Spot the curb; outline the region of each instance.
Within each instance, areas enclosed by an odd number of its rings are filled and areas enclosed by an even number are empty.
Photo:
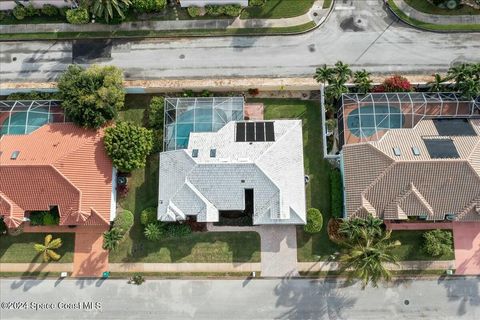
[[[306,34],[318,28],[326,22],[332,13],[336,0],[332,0],[332,2],[329,11],[322,21],[322,18],[319,23],[315,24],[313,19],[306,23],[314,22],[315,26],[308,29],[296,32],[282,32],[270,34],[259,33],[231,34],[198,35],[182,35],[178,36],[166,35],[165,36],[157,35],[147,36],[149,35],[129,36],[106,36],[97,36],[75,37],[54,38],[50,39],[49,38],[27,39],[22,38],[4,39],[0,38],[0,42],[33,41],[69,41],[83,39],[133,39],[137,40],[148,39],[169,39],[196,38],[201,39],[201,38],[224,37],[250,37],[273,36],[292,36]],[[71,32],[52,32],[48,34],[54,34],[71,33]],[[160,30],[163,31],[184,31],[189,29],[180,29],[178,30]],[[98,31],[96,32],[87,32],[90,33],[110,33],[112,32]],[[276,28],[261,28],[264,29],[280,29],[284,27],[278,27]],[[297,27],[305,24],[290,26],[288,27]],[[157,30],[140,30],[147,32]],[[238,29],[227,29],[230,30],[242,30],[243,28]],[[221,30],[223,29],[211,29],[212,31]],[[22,33],[25,34],[35,34],[33,33]],[[79,34],[84,32],[75,32]],[[129,30],[134,32],[137,30]]]
[[[415,25],[399,16],[391,7],[387,0],[383,0],[384,4],[384,5],[388,10],[388,12],[400,21],[413,28],[418,30],[442,34],[461,33],[480,33],[480,30],[438,30],[426,28]],[[402,11],[403,12],[399,7],[398,10]],[[413,19],[415,18],[410,18]]]

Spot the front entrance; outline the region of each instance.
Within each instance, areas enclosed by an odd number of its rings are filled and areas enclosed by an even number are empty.
[[[243,211],[239,210],[231,210],[219,211],[219,222],[214,223],[214,225],[219,226],[253,226],[254,201],[254,189],[245,189],[244,197],[245,199],[245,208]]]

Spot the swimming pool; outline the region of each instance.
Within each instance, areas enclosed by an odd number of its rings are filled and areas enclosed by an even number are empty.
[[[220,109],[204,108],[195,108],[184,112],[176,118],[176,122],[170,125],[167,132],[168,136],[175,138],[176,149],[188,148],[189,136],[191,132],[215,132],[222,128],[227,123],[227,116],[224,111]]]
[[[404,123],[404,116],[400,109],[401,108],[385,105],[369,105],[365,106],[362,106],[349,113],[347,120],[347,125],[350,132],[358,137],[369,137],[375,134],[376,130],[384,130],[396,128],[402,128]]]
[[[21,111],[12,113],[9,117],[4,120],[1,127],[0,135],[7,134],[27,134],[32,132],[47,123],[51,121],[51,117],[49,116],[49,112],[47,108],[36,108],[35,110],[27,111]]]

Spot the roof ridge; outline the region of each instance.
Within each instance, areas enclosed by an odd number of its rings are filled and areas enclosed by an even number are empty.
[[[98,132],[95,136],[93,141],[90,141],[92,140],[85,138],[82,142],[77,148],[73,149],[66,153],[62,156],[60,158],[56,159],[56,161],[52,163],[54,165],[63,163],[64,160],[69,156],[76,153],[79,150],[87,146],[88,144],[93,143],[99,139],[97,139],[98,135]]]
[[[287,130],[280,138],[274,141],[273,142],[269,147],[265,149],[261,155],[255,159],[254,163],[261,160],[269,151],[272,148],[280,141],[284,139],[290,132],[300,124],[302,123],[302,121],[297,119],[290,119],[288,120],[283,120],[286,121],[291,121],[295,123],[295,125],[293,125],[289,128]],[[303,138],[303,130],[302,132],[302,140]],[[303,145],[303,140],[302,143]]]

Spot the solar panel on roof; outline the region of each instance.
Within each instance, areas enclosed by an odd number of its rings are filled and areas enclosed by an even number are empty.
[[[238,142],[242,142],[246,141],[246,135],[245,137],[246,130],[245,123],[243,122],[238,122],[236,126],[236,141]]]
[[[255,141],[265,141],[265,123],[263,122],[259,122],[255,123],[256,127],[255,132]]]
[[[251,122],[247,123],[246,124],[246,141],[250,142],[254,142],[255,140],[255,123]]]
[[[477,135],[475,131],[472,127],[470,122],[466,119],[434,119],[433,122],[440,136],[475,136]]]
[[[435,159],[454,158],[458,158],[460,157],[454,143],[452,139],[424,139],[424,142],[429,153],[431,158]]]
[[[274,127],[274,123],[272,122],[266,122],[265,125],[265,131],[266,137],[265,141],[275,141]]]

